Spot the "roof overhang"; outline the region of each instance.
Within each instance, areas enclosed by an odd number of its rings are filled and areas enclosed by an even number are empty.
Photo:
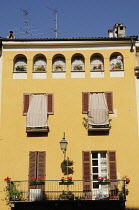
[[[134,37],[128,37],[110,38],[81,38],[57,39],[9,39],[3,38],[2,41],[2,45],[6,47],[11,46],[9,47],[16,46],[54,46],[92,46],[109,46],[114,45],[118,46],[123,45],[127,46],[131,44],[131,42],[133,42],[137,41],[138,37],[136,36],[132,36]]]

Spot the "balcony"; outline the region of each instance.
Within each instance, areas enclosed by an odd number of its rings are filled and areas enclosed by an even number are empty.
[[[24,180],[26,181],[15,181],[11,182],[15,190],[20,192],[20,196],[19,198],[16,196],[11,198],[12,201],[21,202],[21,201],[28,202],[44,200],[122,200],[126,200],[126,196],[128,191],[126,188],[126,184],[125,180],[112,180],[107,183],[103,182],[104,183],[101,183],[95,180],[72,180],[72,182],[62,182],[58,180],[46,180],[41,183],[37,183],[31,184],[31,182]],[[92,189],[92,184],[94,187],[94,189]]]
[[[39,209],[43,210],[47,209],[53,210],[57,209],[58,210],[70,210],[73,208],[81,210],[86,210],[84,209],[93,210],[112,210],[110,209],[117,210],[124,210],[125,208],[126,194],[127,196],[128,191],[126,188],[126,180],[112,180],[108,183],[102,185],[97,182],[99,181],[89,180],[72,180],[71,184],[67,183],[61,184],[61,181],[57,180],[46,180],[41,184],[33,185],[28,181],[14,181],[10,183],[16,188],[16,192],[20,192],[20,199],[16,196],[11,198],[10,201],[12,207],[17,210],[28,209],[38,210]],[[93,185],[96,189],[91,189]]]

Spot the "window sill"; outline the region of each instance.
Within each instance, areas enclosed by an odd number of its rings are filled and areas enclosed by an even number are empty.
[[[109,131],[110,129],[110,125],[104,126],[100,126],[102,125],[98,126],[88,126],[88,131]]]
[[[104,72],[104,70],[90,70],[90,72]]]
[[[12,73],[27,73],[27,71],[15,71]]]
[[[111,73],[113,71],[124,71],[124,69],[110,69]]]
[[[31,73],[46,73],[46,71],[34,71]]]
[[[85,72],[85,70],[71,70],[71,72]]]
[[[37,127],[33,128],[29,127],[26,127],[26,133],[35,132],[48,132],[49,131],[49,127]]]
[[[52,71],[52,73],[65,73],[67,71]]]

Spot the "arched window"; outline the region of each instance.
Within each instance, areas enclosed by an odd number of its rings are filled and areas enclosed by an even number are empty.
[[[65,71],[65,59],[62,55],[58,55],[54,57],[53,60],[53,71],[58,71],[56,72],[61,71]]]
[[[35,58],[34,63],[34,71],[38,71],[36,72],[42,71],[46,71],[46,58],[43,56],[39,56]]]
[[[102,56],[103,55],[98,54],[94,54],[94,56],[93,54],[90,60],[90,68],[91,72],[93,69],[94,71],[97,70],[104,70],[104,60]]]
[[[26,72],[27,70],[27,60],[25,56],[24,55],[20,55],[15,59],[14,66],[14,72]]]
[[[123,65],[123,56],[119,53],[113,53],[110,57],[110,70],[122,70],[124,68]]]
[[[72,71],[84,71],[84,59],[82,55],[74,55],[71,62],[72,67]]]

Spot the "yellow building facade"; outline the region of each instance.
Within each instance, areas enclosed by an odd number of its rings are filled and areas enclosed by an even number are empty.
[[[126,208],[139,208],[137,180],[139,179],[139,167],[137,163],[139,156],[139,148],[136,97],[136,85],[134,73],[134,68],[136,65],[136,55],[135,44],[137,37],[131,37],[94,38],[52,39],[2,39],[2,47],[0,61],[0,72],[1,78],[0,93],[1,123],[0,146],[1,150],[0,155],[1,162],[0,185],[0,205],[3,210],[8,209],[5,200],[5,193],[3,190],[7,184],[3,180],[8,176],[13,181],[19,181],[42,178],[45,180],[59,180],[67,175],[62,166],[64,157],[59,144],[65,132],[65,138],[68,143],[66,152],[66,156],[74,162],[73,167],[68,170],[68,176],[72,176],[72,180],[92,180],[89,182],[83,182],[82,191],[87,188],[91,195],[93,191],[97,190],[96,183],[97,177],[105,177],[116,180],[122,180],[126,177],[130,178],[130,184],[126,186],[129,192],[126,198]],[[47,190],[47,184],[42,190]],[[109,189],[106,187],[107,195]],[[91,199],[96,198],[92,196]]]

